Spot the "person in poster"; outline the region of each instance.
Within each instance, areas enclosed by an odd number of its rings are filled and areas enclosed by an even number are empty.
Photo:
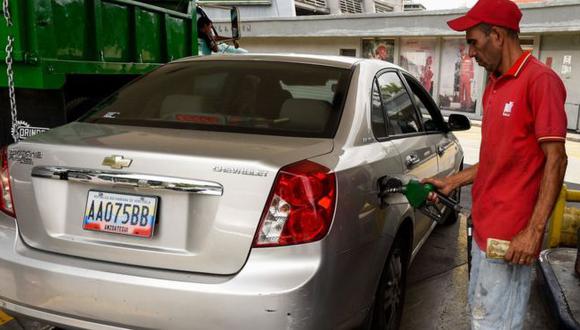
[[[389,57],[389,53],[388,49],[385,44],[381,44],[377,46],[375,50],[375,59],[384,60],[382,61],[387,61]]]
[[[471,89],[472,83],[474,76],[474,68],[473,61],[464,47],[462,47],[460,52],[461,54],[460,58],[459,87],[459,101],[462,108],[472,108],[473,102],[471,95]]]
[[[394,40],[388,39],[378,39],[374,40],[363,40],[363,53],[365,58],[372,58],[390,62],[392,63],[394,60]]]
[[[474,92],[478,80],[477,78],[478,72],[474,60],[469,58],[468,48],[465,44],[465,41],[460,39],[448,39],[444,41],[442,50],[441,71],[445,73],[439,78],[439,106],[443,109],[455,111],[471,112],[475,112],[477,96]]]
[[[431,38],[427,39],[421,38],[417,39],[413,38],[403,39],[401,42],[400,58],[399,65],[406,70],[419,81],[424,88],[433,96],[434,82],[436,80],[435,73],[437,65],[435,54],[435,50],[437,47],[437,40]]]
[[[420,81],[424,88],[432,95],[433,91],[433,77],[434,75],[432,69],[433,60],[431,55],[426,58],[426,62],[424,66],[421,74]]]

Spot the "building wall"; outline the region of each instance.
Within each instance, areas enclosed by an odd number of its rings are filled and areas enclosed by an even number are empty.
[[[544,63],[551,64],[552,69],[556,71],[562,79],[566,87],[567,91],[566,109],[568,116],[568,128],[578,130],[578,116],[580,112],[580,35],[576,34],[560,34],[558,35],[546,35],[541,37],[540,60]]]
[[[464,103],[459,99],[459,67],[460,59],[458,55],[459,47],[465,43],[462,37],[409,37],[405,38],[393,37],[370,38],[352,37],[339,38],[335,37],[284,38],[280,37],[270,38],[243,38],[242,47],[250,52],[259,53],[300,53],[322,55],[340,55],[342,50],[354,49],[357,57],[366,58],[371,57],[378,58],[378,55],[366,48],[382,45],[391,45],[387,52],[387,60],[407,68],[420,82],[425,70],[425,61],[427,56],[421,56],[423,51],[427,51],[432,58],[432,65],[429,69],[432,75],[432,79],[430,91],[444,112],[461,112],[474,119],[479,119],[482,113],[480,101],[485,81],[485,72],[473,62],[473,80],[469,89],[470,106]],[[422,49],[423,44],[429,45],[429,50]]]
[[[228,5],[233,5],[237,6],[240,12],[240,17],[244,20],[258,18],[296,17],[295,0],[269,0],[272,2],[267,4],[268,0],[254,0],[256,4],[236,4],[234,0]],[[229,14],[227,10],[206,7],[204,9],[208,15],[213,20],[223,20],[229,18]],[[340,9],[340,0],[326,0],[327,9],[329,9],[330,14],[341,15],[348,15],[348,13],[342,13]],[[393,7],[393,12],[402,12],[404,7],[402,0],[377,0]],[[363,13],[375,13],[375,0],[360,0]],[[203,6],[203,2],[200,4]]]
[[[361,38],[351,37],[347,38],[244,38],[241,46],[251,52],[266,53],[300,53],[322,55],[340,55],[340,49],[356,49],[356,56],[359,57],[361,53]]]
[[[421,40],[432,39],[428,53],[434,57],[430,71],[433,76],[432,93],[445,112],[463,111],[469,118],[480,119],[482,114],[481,99],[487,76],[486,72],[474,63],[473,82],[470,92],[475,102],[475,108],[461,106],[461,98],[457,99],[458,94],[464,94],[466,84],[463,80],[462,89],[457,88],[461,66],[459,60],[460,46],[464,41],[464,33],[453,32],[445,22],[464,14],[468,9],[377,14],[305,16],[273,19],[242,20],[242,46],[252,52],[287,52],[338,55],[341,49],[354,49],[357,57],[377,56],[377,49],[389,49],[390,60],[396,64],[401,64],[402,55],[414,63],[407,68],[417,76],[422,76],[428,65],[423,64],[426,58],[421,49],[412,49],[421,45]],[[566,107],[568,115],[569,128],[578,130],[577,124],[580,99],[580,25],[578,19],[580,15],[580,1],[550,1],[542,3],[522,5],[523,18],[521,24],[522,36],[524,49],[533,51],[533,55],[539,58],[545,63],[550,56],[552,60],[552,68],[559,72],[567,88],[568,96]],[[569,58],[569,64],[564,63],[565,58]],[[456,85],[451,89],[450,83]]]
[[[296,12],[293,0],[271,0],[270,4],[241,5],[233,4],[237,6],[240,13],[240,17],[244,20],[255,18],[287,17],[296,17]],[[206,7],[201,6],[211,19],[215,21],[224,20],[229,20],[230,14],[228,10]]]
[[[355,50],[355,57],[375,57],[373,52],[365,51],[363,44],[367,42],[392,42],[393,48],[390,52],[388,60],[406,68],[421,81],[425,74],[427,57],[431,57],[429,71],[433,81],[427,85],[434,98],[445,113],[461,112],[474,119],[480,119],[482,114],[481,100],[487,79],[485,70],[473,62],[473,78],[469,92],[469,103],[463,103],[465,96],[460,97],[458,92],[465,93],[465,83],[461,88],[461,48],[465,43],[463,37],[414,37],[346,37],[342,38],[332,37],[294,37],[244,38],[241,46],[251,52],[266,53],[301,53],[323,55],[340,55],[342,50]],[[578,129],[577,125],[580,106],[580,59],[580,35],[573,34],[542,35],[525,35],[521,37],[526,50],[530,50],[545,63],[551,58],[551,66],[562,78],[568,92],[566,107],[570,129]],[[569,65],[564,63],[566,55],[571,60]]]

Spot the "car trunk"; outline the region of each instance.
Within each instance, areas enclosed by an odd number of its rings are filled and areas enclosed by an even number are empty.
[[[91,259],[147,267],[216,274],[230,274],[238,272],[244,264],[277,172],[284,165],[330,152],[333,146],[332,140],[214,132],[73,123],[12,146],[9,150],[15,210],[21,236],[28,245],[41,250]],[[98,211],[95,207],[95,194],[101,196],[153,197],[157,202],[155,222],[150,237],[131,236],[126,233],[102,232],[86,226],[84,222],[93,207],[93,221]],[[127,161],[131,160],[130,166],[118,169],[103,165],[103,160],[109,156],[109,164],[128,165]],[[112,156],[117,156],[117,161],[111,162]],[[90,191],[92,203],[87,203]],[[108,222],[101,216],[100,222]]]

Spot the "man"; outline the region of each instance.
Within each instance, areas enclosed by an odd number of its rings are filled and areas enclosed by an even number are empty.
[[[197,22],[197,26],[199,45],[199,55],[211,55],[212,51],[215,52],[219,52],[221,51],[218,45],[218,42],[223,41],[228,41],[233,39],[224,37],[214,34],[213,23],[207,16],[201,16]],[[234,45],[237,50],[239,46],[238,41],[233,40]],[[228,52],[229,46],[225,52]],[[235,52],[234,50],[229,52]]]
[[[472,83],[474,76],[474,68],[473,61],[467,50],[463,49],[460,56],[460,76],[459,97],[460,103],[462,108],[467,110],[471,108],[473,104],[471,94]]]
[[[385,61],[389,61],[390,56],[389,55],[389,51],[386,45],[382,44],[380,44],[375,50],[375,58],[381,60]]]
[[[561,188],[567,163],[565,150],[566,118],[564,107],[566,96],[564,85],[556,73],[521,48],[518,36],[521,13],[517,6],[509,0],[479,0],[466,15],[448,22],[452,29],[466,32],[469,54],[490,74],[483,98],[482,138],[479,163],[454,175],[440,179],[433,178],[425,180],[435,185],[442,193],[447,194],[464,185],[472,183],[474,238],[469,293],[469,300],[472,329],[521,329],[525,318],[531,283],[531,266],[538,256],[546,224]],[[504,260],[488,259],[485,254],[489,238],[511,241]]]
[[[428,56],[426,59],[426,62],[424,66],[421,74],[420,81],[424,88],[432,95],[433,89],[433,83],[432,79],[433,79],[432,63],[432,56]]]

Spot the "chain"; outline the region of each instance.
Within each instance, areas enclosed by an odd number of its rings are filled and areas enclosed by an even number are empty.
[[[12,125],[13,128],[16,127],[17,115],[17,110],[15,92],[14,77],[12,51],[13,53],[13,45],[14,39],[12,36],[8,36],[8,43],[6,47],[6,57],[5,61],[7,66],[6,70],[8,79],[8,89],[10,102]],[[19,137],[16,131],[13,129],[12,134],[15,143],[19,141]]]
[[[15,129],[17,122],[17,109],[15,93],[14,75],[13,66],[13,50],[14,38],[8,34],[7,39],[7,45],[5,49],[6,53],[5,63],[7,67],[6,70],[8,81],[8,89],[10,102],[12,125],[12,135],[14,142],[19,142],[19,136]],[[10,13],[9,4],[9,0],[3,0],[3,14],[6,21],[7,28],[12,26],[12,19]]]
[[[10,27],[13,25],[11,15],[10,13],[9,2],[8,0],[3,0],[3,14],[6,21],[7,26]]]

